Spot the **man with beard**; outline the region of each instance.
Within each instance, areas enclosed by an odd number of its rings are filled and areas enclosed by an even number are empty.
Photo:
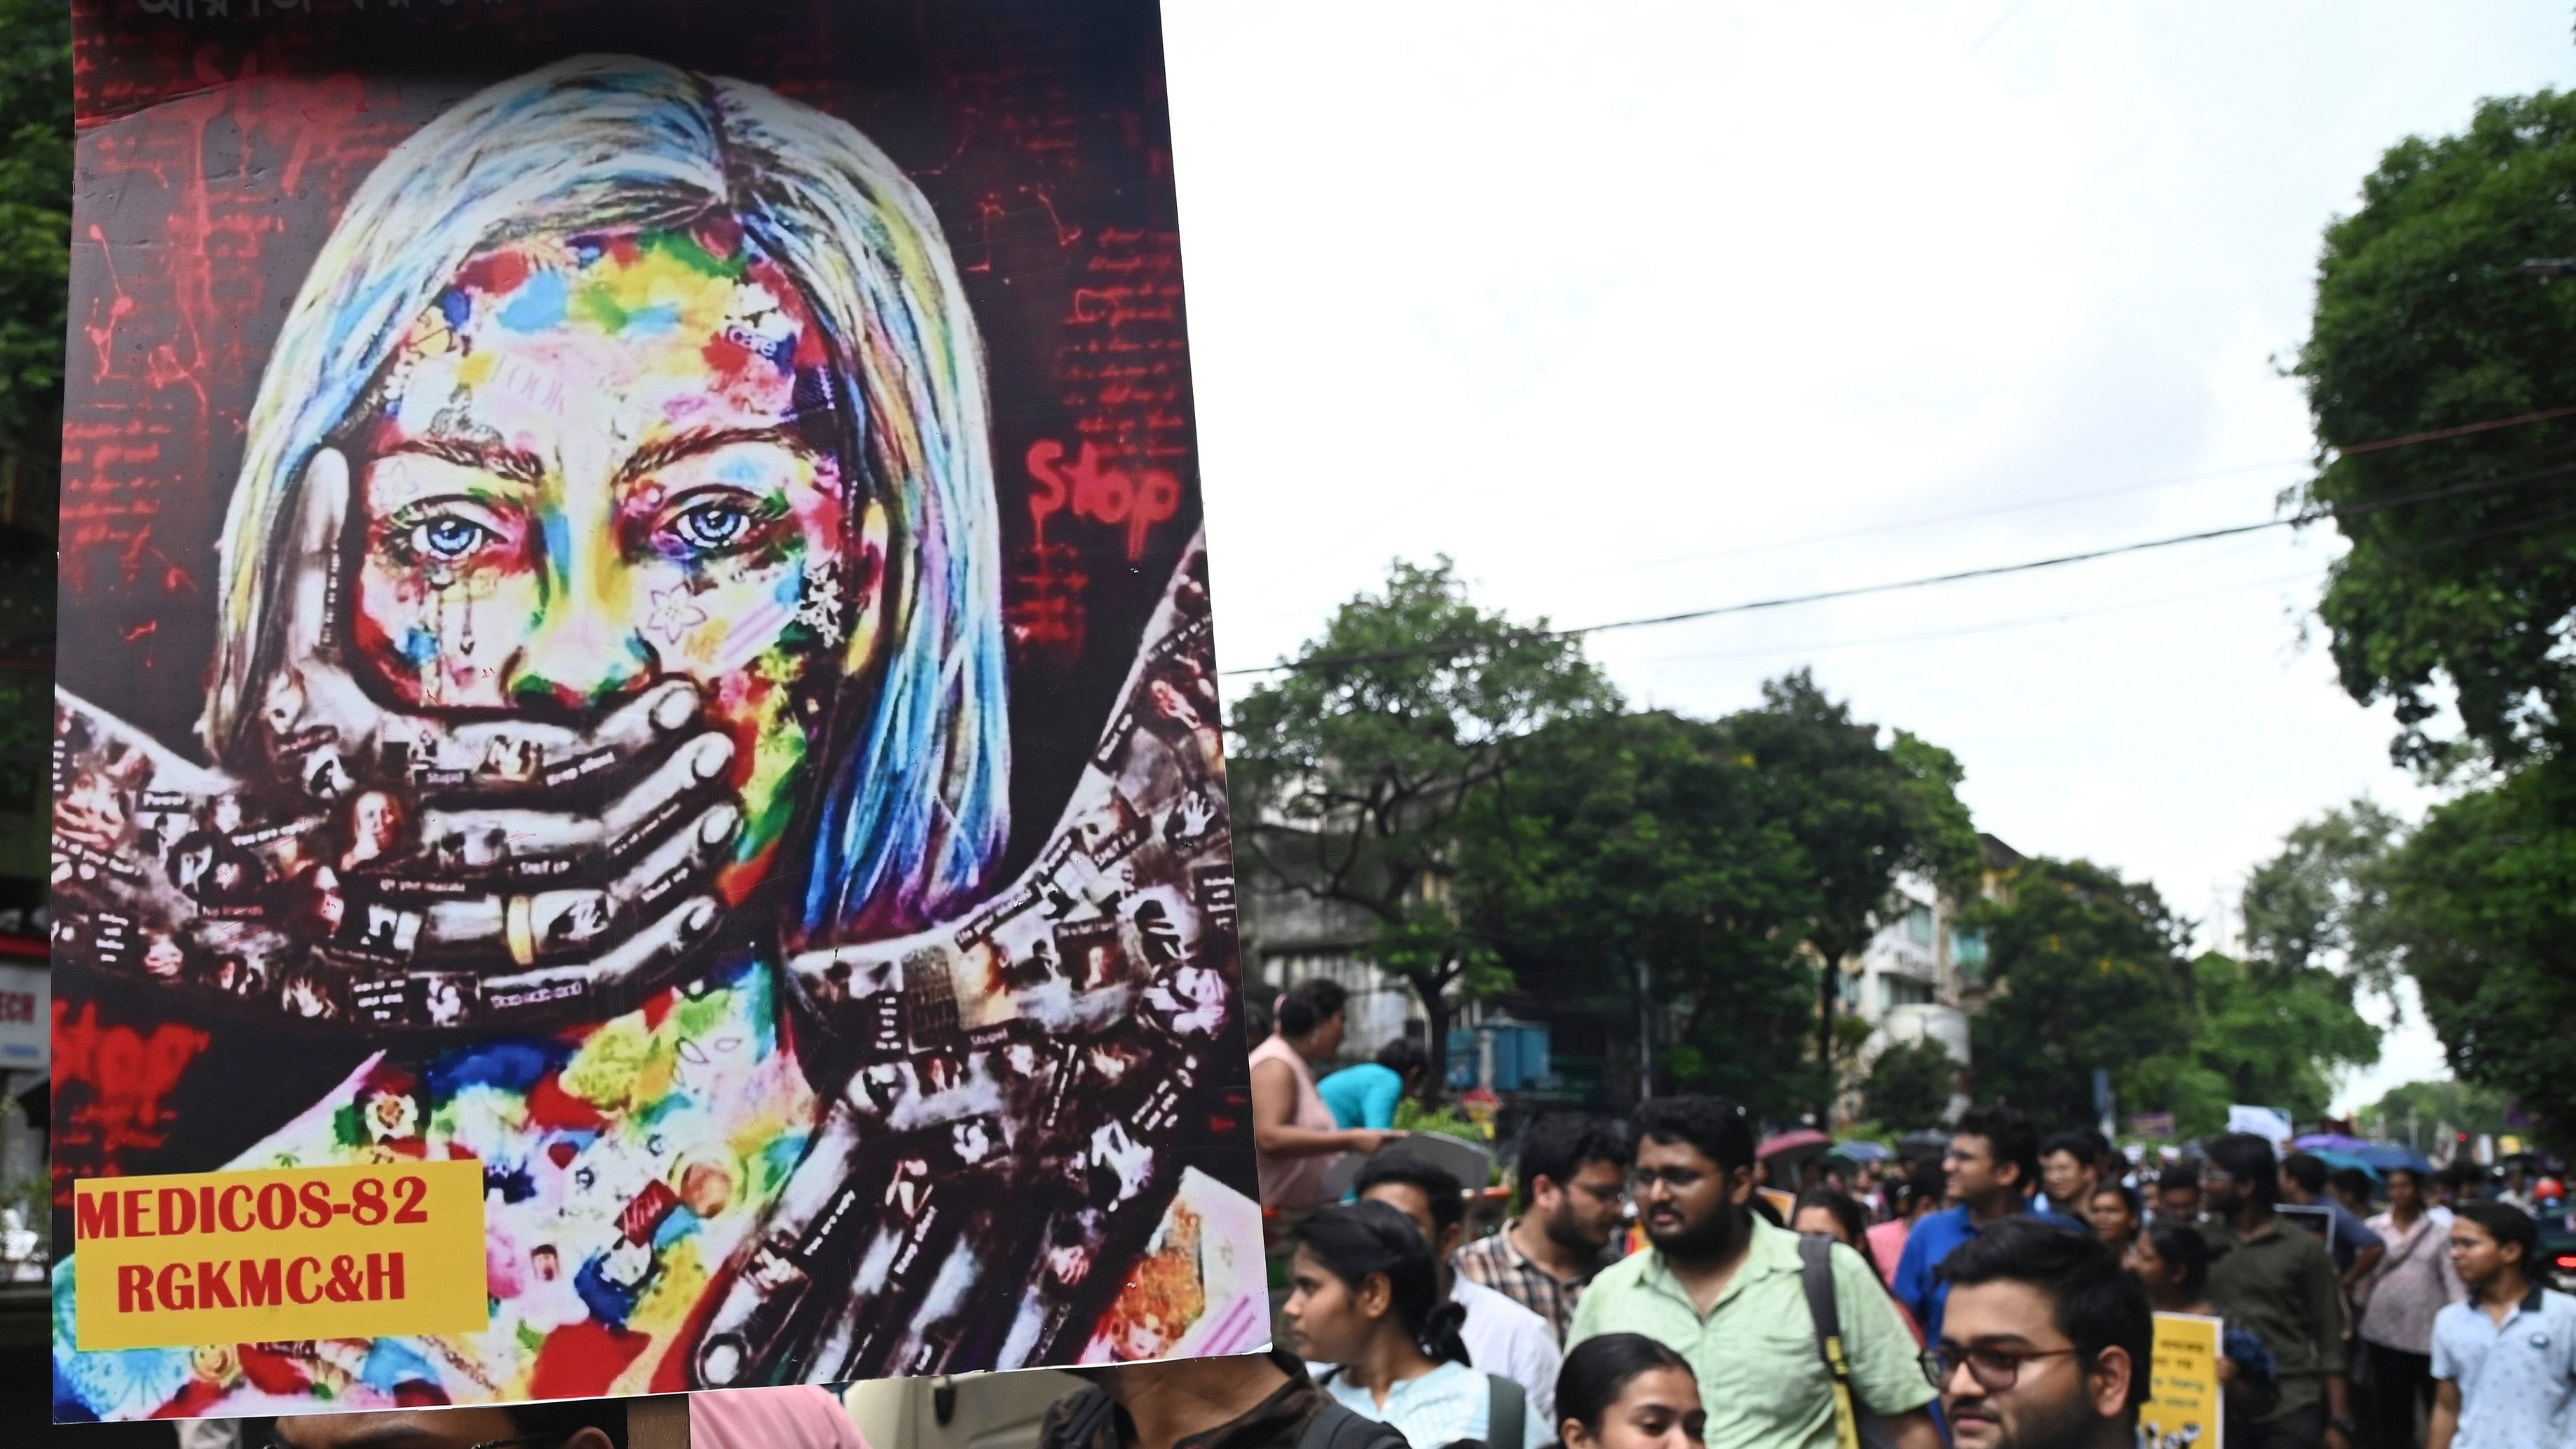
[[[2095,1238],[2026,1216],[1997,1224],[1952,1252],[1940,1269],[1951,1288],[1939,1347],[1942,1403],[1957,1449],[2131,1449],[2137,1442],[2138,1408],[2148,1395],[2153,1333],[2151,1310],[2143,1288]]]
[[[1524,1130],[1514,1170],[1527,1206],[1521,1216],[1507,1221],[1498,1232],[1462,1247],[1453,1262],[1460,1277],[1505,1295],[1542,1317],[1561,1342],[1592,1276],[1617,1256],[1611,1242],[1620,1224],[1626,1199],[1626,1148],[1611,1124],[1579,1112],[1556,1112],[1537,1117]]]
[[[1805,1288],[1800,1236],[1759,1219],[1750,1207],[1756,1184],[1755,1138],[1737,1106],[1723,1099],[1695,1095],[1647,1100],[1634,1115],[1632,1185],[1651,1247],[1603,1270],[1584,1293],[1568,1337],[1569,1347],[1606,1332],[1639,1332],[1680,1353],[1692,1366],[1710,1417],[1705,1438],[1730,1449],[1833,1449],[1839,1439],[1837,1377],[1827,1366]],[[1880,1419],[1897,1449],[1936,1449],[1940,1441],[1927,1407],[1936,1394],[1918,1359],[1916,1343],[1878,1279],[1856,1252],[1837,1244],[1826,1253],[1853,1409]]]
[[[2350,1449],[2356,1428],[2348,1402],[2346,1316],[2341,1279],[2323,1241],[2305,1230],[2285,1230],[2275,1213],[2280,1169],[2271,1144],[2250,1134],[2227,1134],[2208,1144],[2201,1185],[2208,1219],[2200,1226],[2214,1257],[2207,1289],[2212,1306],[2232,1324],[2258,1335],[2275,1354],[2280,1392],[2278,1405],[2259,1421],[2267,1449]]]

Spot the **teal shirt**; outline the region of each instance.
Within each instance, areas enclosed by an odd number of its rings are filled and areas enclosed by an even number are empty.
[[[1746,1257],[1708,1314],[1703,1318],[1655,1250],[1642,1251],[1603,1269],[1586,1289],[1567,1336],[1568,1349],[1591,1336],[1622,1331],[1642,1333],[1671,1347],[1692,1365],[1708,1415],[1706,1443],[1734,1449],[1835,1449],[1837,1439],[1831,1378],[1824,1364],[1801,1280],[1797,1235],[1756,1217]],[[1925,1408],[1937,1395],[1921,1364],[1921,1350],[1880,1279],[1855,1252],[1838,1245],[1831,1256],[1836,1298],[1855,1396],[1869,1413],[1889,1417]]]
[[[1321,1080],[1317,1090],[1341,1129],[1365,1128],[1382,1130],[1391,1128],[1404,1088],[1403,1078],[1392,1069],[1372,1062],[1342,1069]]]

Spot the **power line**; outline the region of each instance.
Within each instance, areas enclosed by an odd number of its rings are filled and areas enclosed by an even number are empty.
[[[2138,494],[2224,477],[2308,463],[2305,457],[2255,462],[2173,476],[2108,489],[1894,521],[1775,541],[1669,556],[1613,566],[1622,569],[1659,568],[1904,531]]]
[[[2527,473],[2339,506],[2323,512],[2298,514],[2006,564],[1988,566],[1908,579],[1740,602],[1568,628],[1522,631],[1525,639],[1572,638],[1843,599],[1912,590],[2035,571],[2335,519],[2341,521],[2391,509],[2479,493],[2576,472],[2576,464],[2561,464]],[[1222,671],[1227,677],[1296,672],[1454,652],[1479,641],[1453,640],[1379,651],[1289,661]],[[2537,414],[2470,427],[2506,426],[2556,414]],[[2427,436],[2389,441],[2389,445],[2431,437]]]

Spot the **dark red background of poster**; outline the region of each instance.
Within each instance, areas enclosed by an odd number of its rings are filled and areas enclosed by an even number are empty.
[[[344,200],[387,151],[445,106],[494,80],[588,50],[635,53],[761,83],[848,119],[890,154],[930,199],[957,262],[986,347],[1003,546],[1014,740],[1014,847],[1002,870],[1016,872],[1048,830],[1110,709],[1147,617],[1200,516],[1158,14],[1152,0],[953,0],[911,5],[784,0],[75,0],[80,121],[61,531],[60,683],[190,755],[215,633],[214,545],[243,450],[244,424],[272,339]],[[217,1041],[190,1055],[152,1133],[78,1132],[88,1084],[58,1075],[56,1177],[153,1171],[156,1159],[202,1163],[225,1151],[237,1116],[184,1083],[242,1079],[253,1044]],[[1169,519],[1120,517],[1115,483],[1062,501],[1045,519],[1028,456],[1051,443],[1070,467],[1090,446],[1100,474],[1162,470],[1182,486]],[[146,1003],[57,971],[56,1008],[150,1036],[162,1024]],[[315,1050],[304,1064],[318,1081],[347,1068]],[[297,1065],[280,1062],[268,1079],[293,1096]]]

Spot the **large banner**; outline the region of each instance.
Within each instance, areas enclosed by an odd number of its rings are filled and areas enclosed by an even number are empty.
[[[421,0],[79,0],[80,123],[63,515],[52,976],[56,1417],[118,1419],[603,1395],[1244,1351],[1268,1339],[1236,954],[1236,922],[1158,19],[1152,0]]]

